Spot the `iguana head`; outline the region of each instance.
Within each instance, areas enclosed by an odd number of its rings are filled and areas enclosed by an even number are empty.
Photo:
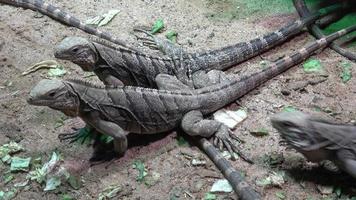
[[[281,135],[281,137],[287,141],[288,143],[294,147],[301,148],[306,148],[312,145],[312,140],[310,138],[311,136],[307,133],[311,131],[307,128],[309,123],[308,121],[309,117],[309,116],[301,112],[282,112],[277,114],[276,114],[271,117],[271,122],[273,127],[278,130]]]
[[[295,149],[299,152],[303,154],[308,160],[315,162],[319,162],[326,159],[330,159],[330,151],[326,150],[324,147],[329,144],[329,141],[325,140],[320,137],[320,133],[311,125],[313,122],[312,117],[308,115],[301,112],[282,112],[271,117],[272,126],[278,130],[284,140]]]
[[[69,116],[77,116],[79,107],[79,100],[77,96],[73,91],[71,87],[60,80],[53,80],[43,79],[36,85],[32,88],[28,97],[27,102],[32,105],[41,106],[47,106],[53,109],[61,111]]]
[[[92,42],[84,38],[80,37],[67,37],[61,41],[55,48],[55,54],[54,52],[55,57],[59,59],[68,60],[74,63],[79,65],[84,71],[93,71],[93,67],[94,67],[98,59],[98,57],[96,49]]]

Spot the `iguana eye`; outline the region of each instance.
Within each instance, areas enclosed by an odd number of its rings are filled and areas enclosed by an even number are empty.
[[[289,122],[283,122],[283,126],[288,127],[292,127],[293,125],[293,123]]]
[[[54,97],[56,93],[54,92],[52,92],[47,95],[50,97]]]
[[[77,53],[79,50],[79,48],[77,47],[75,47],[70,50],[74,53]]]

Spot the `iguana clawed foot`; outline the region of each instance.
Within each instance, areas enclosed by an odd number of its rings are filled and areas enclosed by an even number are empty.
[[[241,158],[250,163],[253,163],[251,159],[250,159],[242,153],[241,149],[237,146],[236,141],[240,142],[241,140],[235,135],[233,133],[228,127],[220,122],[213,120],[208,119],[204,119],[201,111],[194,110],[185,114],[182,120],[182,124],[181,125],[183,130],[188,134],[194,136],[200,136],[208,138],[212,136],[214,145],[221,150],[226,147],[234,160],[235,158],[233,153],[237,153]]]
[[[134,34],[137,39],[137,40],[142,41],[143,45],[148,47],[151,49],[155,50],[159,50],[165,54],[166,55],[178,59],[182,57],[185,53],[181,46],[177,45],[169,40],[164,38],[161,38],[157,37],[151,33],[150,32],[149,30],[145,30],[144,28],[134,28]],[[140,34],[141,33],[146,34],[143,36]]]
[[[90,129],[89,129],[86,127],[80,129],[78,128],[73,128],[71,129],[75,131],[74,132],[68,133],[62,133],[58,135],[58,139],[62,142],[68,141],[69,144],[79,141],[82,145],[89,137],[93,137],[91,135]]]
[[[161,40],[160,40],[147,30],[146,30],[143,28],[136,27],[133,29],[135,33],[134,34],[137,40],[142,41],[143,45],[149,47],[149,48],[154,50],[158,50],[160,49],[159,45],[161,42]],[[142,36],[137,33],[142,33],[146,35],[144,36]]]
[[[243,153],[242,152],[241,148],[236,145],[236,142],[241,142],[241,138],[240,140],[227,126],[223,125],[222,125],[220,129],[216,132],[213,138],[213,143],[221,152],[225,146],[226,148],[230,154],[232,159],[236,161],[236,157],[234,156],[235,152],[237,154],[243,159],[247,162],[251,163],[252,164],[254,162]]]

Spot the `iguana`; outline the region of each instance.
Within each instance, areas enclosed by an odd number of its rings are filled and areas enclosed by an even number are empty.
[[[29,9],[40,12],[43,14],[48,16],[66,25],[75,27],[89,34],[97,36],[100,38],[107,40],[123,47],[123,48],[127,48],[133,50],[138,51],[136,48],[121,40],[115,37],[111,34],[100,30],[91,26],[87,25],[79,20],[79,19],[57,7],[47,3],[42,0],[0,0],[0,3],[6,4],[18,7]]]
[[[128,86],[118,86],[114,88],[103,87],[80,80],[43,80],[33,87],[27,100],[30,105],[47,106],[73,117],[78,116],[95,130],[100,133],[109,135],[114,138],[114,148],[118,155],[122,154],[126,151],[127,145],[126,135],[130,133],[151,134],[169,131],[179,126],[191,136],[214,137],[214,144],[220,148],[224,146],[230,151],[240,152],[234,141],[237,137],[231,132],[227,126],[217,121],[202,118],[208,114],[234,101],[260,85],[288,69],[308,57],[315,51],[325,46],[330,42],[356,29],[355,25],[312,43],[291,56],[287,56],[272,64],[264,70],[238,79],[232,75],[221,78],[221,83],[195,90],[183,85],[176,77],[165,74],[158,75],[156,79],[160,90],[147,88]],[[240,183],[241,177],[237,177],[236,173],[231,178],[231,172],[235,172],[232,167],[227,169],[225,164],[220,164],[219,168],[230,182],[239,195],[248,193],[249,195],[240,199],[260,199],[253,190],[246,188],[246,182]],[[215,164],[223,158],[219,154],[211,157]],[[212,71],[208,73],[222,74],[220,71]],[[209,150],[206,145],[203,150]]]
[[[309,160],[313,162],[320,162],[324,160],[330,160],[355,178],[356,178],[356,126],[333,123],[301,112],[282,112],[271,117],[272,126],[278,130],[284,140],[295,149],[302,154]]]
[[[197,88],[208,86],[198,84],[200,78],[199,74],[203,71],[208,71],[213,69],[220,70],[224,70],[265,51],[266,50],[281,43],[302,30],[304,26],[312,23],[316,20],[340,8],[340,6],[331,6],[313,14],[301,20],[298,20],[276,31],[250,41],[239,43],[219,49],[200,53],[187,54],[183,53],[172,57],[168,56],[162,57],[146,54],[132,50],[110,47],[79,37],[66,37],[55,49],[55,57],[57,58],[71,61],[77,64],[85,71],[94,71],[97,76],[107,85],[117,86],[121,84],[146,87],[157,87],[155,78],[158,74],[163,73],[177,76],[179,80],[192,87]],[[192,74],[193,73],[192,77],[186,76]]]

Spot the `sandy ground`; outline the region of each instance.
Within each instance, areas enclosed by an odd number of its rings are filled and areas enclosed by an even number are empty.
[[[43,192],[43,187],[33,182],[28,190],[19,190],[15,199],[61,199],[62,194],[69,194],[77,199],[97,199],[99,193],[110,185],[121,185],[124,189],[119,195],[121,199],[202,199],[216,180],[223,177],[212,163],[193,143],[187,146],[178,146],[175,133],[154,138],[140,136],[140,141],[151,141],[130,148],[125,157],[108,166],[102,164],[91,167],[83,165],[91,157],[92,149],[84,145],[60,143],[56,136],[61,132],[69,132],[72,127],[80,127],[84,124],[78,119],[65,119],[63,127],[55,128],[55,124],[65,116],[48,108],[29,106],[25,100],[30,88],[46,75],[46,69],[26,76],[20,74],[28,67],[43,60],[54,59],[52,48],[66,36],[86,36],[82,32],[74,28],[69,28],[47,17],[33,11],[1,5],[0,10],[0,129],[0,144],[15,140],[25,147],[27,151],[17,155],[35,157],[39,155],[46,161],[55,149],[69,162],[83,167],[80,174],[83,185],[79,190],[75,190],[66,185],[53,192]],[[305,73],[300,65],[277,77],[237,101],[248,111],[248,117],[235,131],[245,142],[242,146],[257,164],[250,165],[240,160],[232,161],[233,166],[244,173],[248,181],[263,195],[264,199],[278,199],[276,193],[283,192],[287,199],[337,199],[335,192],[327,195],[321,195],[316,186],[320,184],[342,189],[342,194],[355,195],[355,181],[340,173],[329,171],[308,162],[300,155],[279,144],[279,134],[270,126],[269,117],[286,106],[293,106],[300,110],[321,115],[338,122],[354,123],[356,119],[356,77],[345,84],[340,80],[341,62],[349,62],[331,50],[327,49],[312,57],[320,60],[328,79],[316,85],[308,85],[298,91],[290,90],[288,85],[293,82],[318,77],[318,75]],[[193,1],[143,0],[123,0],[119,1],[97,0],[66,1],[60,0],[51,2],[69,11],[82,20],[100,14],[115,7],[121,11],[110,24],[102,28],[113,33],[120,38],[135,46],[139,45],[132,33],[133,26],[151,24],[156,18],[161,18],[165,21],[167,29],[179,32],[178,42],[190,51],[200,49],[215,48],[241,41],[246,41],[262,34],[276,29],[289,21],[298,18],[295,13],[255,13],[247,17],[241,16],[233,17],[221,15],[229,4],[223,4],[230,1],[215,1],[197,0]],[[262,68],[261,61],[272,61],[301,47],[314,39],[305,32],[286,43],[264,54],[233,68],[229,72],[247,74]],[[159,173],[160,177],[157,182],[149,186],[135,180],[139,172],[131,167],[135,160],[142,160],[151,175]],[[266,177],[271,171],[286,171],[285,182],[281,187],[256,187],[256,180]],[[0,178],[0,191],[12,188],[13,184],[24,180],[27,173],[17,173],[14,180],[6,184]],[[85,76],[73,63],[59,61],[70,72],[64,77]],[[255,137],[249,133],[253,129],[266,128],[270,135],[263,137]],[[202,166],[193,166],[190,159],[186,155],[206,160],[206,164]],[[235,199],[234,194],[217,194],[217,199]],[[0,163],[0,173],[6,173],[8,166]],[[352,64],[353,75],[355,76],[355,64]],[[283,159],[275,161],[275,157]]]

